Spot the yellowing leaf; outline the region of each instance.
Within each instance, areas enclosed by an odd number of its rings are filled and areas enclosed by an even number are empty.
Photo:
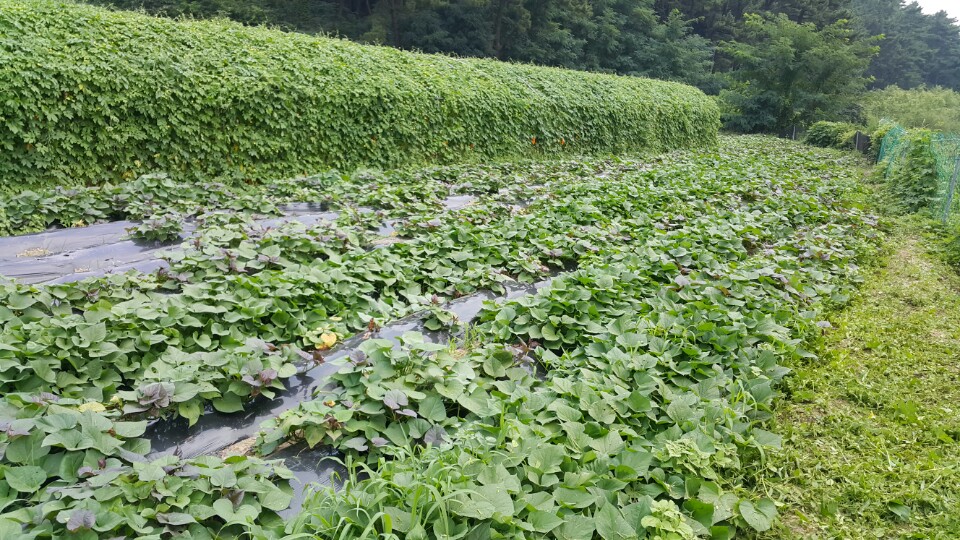
[[[88,402],[79,406],[78,409],[81,412],[93,411],[94,412],[101,412],[106,411],[106,407],[102,403],[98,402]]]
[[[336,344],[338,338],[336,334],[330,332],[326,332],[320,335],[320,341],[325,348],[329,348]]]

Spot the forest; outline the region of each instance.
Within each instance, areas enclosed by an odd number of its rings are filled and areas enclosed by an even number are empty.
[[[945,13],[923,14],[918,4],[891,0],[304,0],[90,0],[94,3],[128,9],[142,9],[152,14],[205,18],[221,16],[247,24],[263,24],[300,32],[340,36],[356,41],[466,57],[485,57],[557,67],[673,80],[695,85],[708,94],[723,96],[725,126],[742,132],[774,132],[823,119],[863,122],[862,95],[866,90],[896,85],[902,89],[939,86],[960,91],[960,25]]]

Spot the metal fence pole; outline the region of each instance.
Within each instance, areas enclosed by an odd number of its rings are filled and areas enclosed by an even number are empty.
[[[945,225],[948,220],[952,206],[952,202],[958,179],[960,176],[960,156],[957,156],[954,171],[952,178],[949,185],[946,202],[944,208],[942,221]]]

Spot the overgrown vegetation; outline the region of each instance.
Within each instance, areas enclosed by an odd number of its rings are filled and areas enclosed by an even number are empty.
[[[879,145],[877,176],[886,180],[888,189],[902,209],[910,213],[922,211],[940,218],[945,226],[950,215],[956,212],[958,200],[951,191],[955,176],[960,173],[960,136],[948,135],[925,129],[906,129],[894,124],[882,125],[874,136],[874,144]]]
[[[960,92],[942,88],[919,88],[904,90],[897,87],[890,87],[870,92],[863,101],[865,115],[870,126],[878,127],[885,118],[908,128],[921,128],[950,133],[960,134]]]
[[[884,35],[879,56],[872,61],[867,75],[875,78],[874,87],[897,85],[907,89],[923,85],[960,89],[960,66],[954,61],[960,54],[957,23],[944,14],[926,14],[917,4],[891,0],[833,0],[825,3],[806,0],[663,0],[567,2],[539,2],[535,0],[493,0],[417,2],[334,0],[90,0],[94,3],[175,16],[182,14],[197,17],[225,16],[249,24],[269,24],[308,33],[334,33],[358,41],[464,56],[479,56],[588,70],[599,70],[676,79],[716,90],[724,83],[721,75],[738,68],[715,50],[719,43],[749,41],[743,30],[746,14],[783,15],[794,22],[823,28],[845,18],[864,36]]]
[[[806,143],[821,147],[843,149],[855,149],[855,135],[861,128],[853,124],[836,122],[819,121],[811,125],[806,134],[804,140]]]
[[[384,44],[406,49],[474,57],[486,57],[576,69],[662,78],[693,84],[710,94],[725,92],[730,101],[728,126],[740,129],[776,131],[793,122],[809,122],[822,119],[864,122],[858,107],[850,107],[861,100],[866,83],[872,88],[938,86],[960,91],[960,26],[945,13],[925,14],[917,4],[895,0],[699,0],[609,0],[546,2],[539,0],[489,0],[416,2],[389,0],[89,0],[94,3],[175,16],[207,17],[224,16],[249,24],[268,24],[302,32],[340,35],[359,42]],[[762,56],[772,70],[757,77],[755,62]],[[769,21],[766,29],[758,33],[753,16]],[[870,44],[880,47],[876,56],[863,55]],[[759,52],[751,61],[740,56],[745,49]],[[744,87],[744,80],[755,82],[755,87]],[[939,129],[935,124],[911,126]]]
[[[654,535],[731,537],[743,530],[768,530],[776,515],[774,501],[747,496],[739,479],[779,438],[764,428],[785,360],[806,357],[805,339],[819,332],[819,311],[845,302],[859,275],[855,261],[874,244],[872,220],[846,202],[860,173],[855,157],[766,139],[725,139],[720,151],[676,153],[647,162],[625,159],[450,167],[391,174],[341,176],[330,191],[305,179],[299,194],[342,210],[335,223],[274,225],[269,230],[243,219],[209,218],[163,271],[148,275],[133,273],[52,286],[3,285],[0,319],[0,389],[14,405],[4,410],[9,445],[1,463],[7,504],[0,526],[38,536],[142,534],[271,538],[300,532],[356,538],[379,534],[410,538],[450,533],[478,539],[502,535],[563,538],[626,538]],[[248,457],[183,459],[175,456],[144,462],[143,421],[181,416],[192,422],[211,408],[231,414],[252,400],[268,400],[297,369],[323,362],[327,350],[346,338],[412,312],[431,311],[451,299],[482,289],[501,290],[506,281],[532,282],[563,271],[548,288],[503,304],[490,304],[461,344],[439,347],[409,333],[400,348],[370,338],[333,379],[336,386],[265,424],[259,447],[265,454],[285,440],[334,445],[354,465],[345,490],[318,492],[295,519],[279,522],[273,513],[290,501],[283,468]],[[475,204],[445,211],[442,202],[448,193],[472,193]],[[394,221],[399,241],[380,246],[376,230]],[[140,517],[119,521],[100,511],[104,507]]]
[[[847,21],[841,20],[822,28],[809,24],[799,24],[782,15],[770,18],[748,15],[745,25],[748,40],[728,44],[725,48],[740,68],[734,74],[735,83],[722,93],[726,127],[745,132],[780,132],[796,124],[807,125],[817,120],[853,118],[856,104],[870,80],[863,74],[877,50],[872,41],[860,39]]]
[[[52,0],[4,0],[0,5],[0,27],[7,38],[0,45],[4,89],[13,99],[0,100],[0,146],[5,150],[0,165],[3,192],[130,180],[146,172],[163,171],[187,181],[217,177],[262,179],[336,168],[351,170],[361,166],[390,167],[427,162],[473,161],[485,158],[569,153],[659,150],[715,144],[719,113],[714,101],[695,89],[675,83],[412,53],[217,21],[175,21]]]

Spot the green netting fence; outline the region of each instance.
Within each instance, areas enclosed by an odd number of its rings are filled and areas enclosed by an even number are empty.
[[[889,180],[900,182],[908,181],[916,184],[907,190],[900,186],[894,186],[911,197],[910,203],[918,210],[925,206],[932,212],[940,216],[944,222],[960,210],[960,197],[957,193],[960,173],[960,135],[935,132],[919,129],[907,129],[895,124],[883,137],[878,155],[878,163],[884,167],[884,176]]]

